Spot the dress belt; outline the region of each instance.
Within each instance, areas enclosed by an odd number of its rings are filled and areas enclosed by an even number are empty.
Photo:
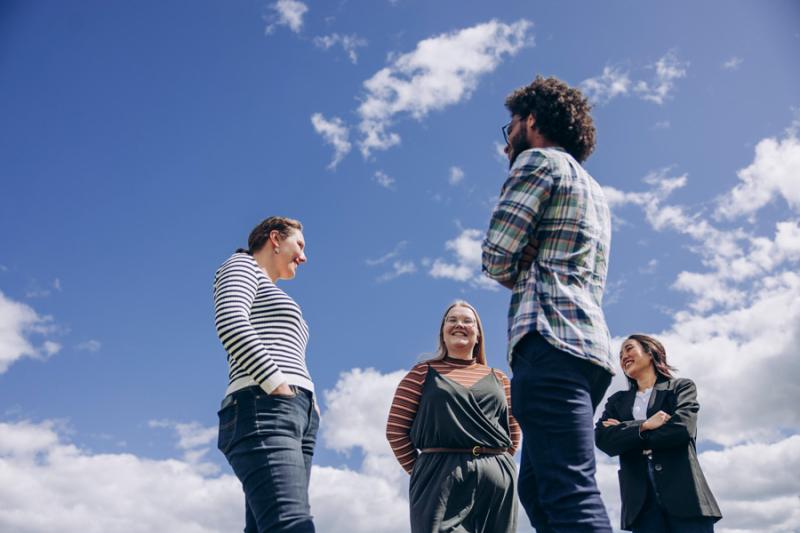
[[[422,449],[420,453],[469,453],[476,457],[483,455],[500,455],[505,453],[509,450],[506,448],[490,448],[478,446],[475,446],[471,448],[430,448]]]

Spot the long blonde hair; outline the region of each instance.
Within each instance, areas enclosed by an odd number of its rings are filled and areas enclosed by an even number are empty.
[[[440,326],[438,338],[438,346],[435,356],[430,360],[439,360],[444,358],[447,354],[447,349],[444,340],[443,331],[448,313],[455,307],[464,307],[470,309],[475,317],[478,330],[478,339],[476,345],[474,346],[472,354],[478,364],[487,365],[485,351],[484,336],[483,329],[479,314],[473,306],[464,300],[455,300],[444,312]]]

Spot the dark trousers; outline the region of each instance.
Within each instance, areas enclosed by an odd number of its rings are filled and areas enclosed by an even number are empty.
[[[520,500],[532,524],[538,533],[563,532],[612,532],[611,526],[595,480],[595,466],[593,420],[594,411],[611,382],[612,375],[601,367],[556,349],[537,333],[529,333],[515,346],[512,359],[513,377],[511,383],[512,411],[523,432],[521,465],[518,486]]]
[[[715,519],[707,517],[701,517],[685,518],[672,516],[665,512],[661,505],[657,489],[655,484],[652,461],[648,459],[648,475],[647,494],[644,504],[632,526],[633,533],[713,533]]]
[[[245,533],[313,533],[315,529],[310,512],[308,493],[312,457],[319,423],[319,418],[313,406],[311,392],[292,386],[296,393],[294,397],[268,395],[259,387],[249,387],[233,393],[226,398],[219,413],[220,424],[218,445],[242,484],[246,502],[246,520]]]

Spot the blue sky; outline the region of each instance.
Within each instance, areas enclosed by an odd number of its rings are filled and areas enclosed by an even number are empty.
[[[284,288],[300,303],[312,331],[307,361],[321,396],[323,417],[312,490],[313,509],[324,531],[406,531],[404,476],[382,439],[385,408],[398,378],[425,352],[433,351],[441,312],[456,297],[475,303],[485,324],[490,363],[504,369],[507,294],[480,277],[477,248],[508,167],[499,153],[506,95],[538,74],[553,75],[584,88],[594,101],[599,145],[585,166],[606,189],[615,219],[605,310],[613,337],[643,330],[663,338],[672,361],[701,388],[700,457],[725,516],[720,529],[785,531],[800,528],[799,481],[785,477],[800,466],[798,366],[795,348],[800,337],[800,191],[799,6],[790,1],[673,3],[339,1],[280,2],[3,2],[0,6],[0,408],[0,509],[0,530],[41,531],[57,523],[66,531],[118,530],[225,531],[239,527],[242,506],[234,477],[214,446],[216,411],[226,384],[225,356],[212,328],[211,283],[214,271],[263,217],[280,213],[303,221],[309,261]],[[599,479],[612,515],[618,512],[614,461],[600,456]],[[38,509],[27,494],[49,494],[51,510]],[[120,472],[103,484],[102,472]]]

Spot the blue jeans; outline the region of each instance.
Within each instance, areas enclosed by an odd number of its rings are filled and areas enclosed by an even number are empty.
[[[268,395],[259,387],[247,387],[227,396],[219,413],[220,423],[218,445],[242,484],[246,502],[246,520],[245,533],[313,533],[315,529],[310,512],[308,493],[312,457],[319,421],[310,392],[298,387],[292,387],[296,393],[294,397]]]
[[[660,503],[660,498],[655,483],[652,460],[648,457],[648,475],[647,494],[644,504],[632,526],[632,532],[637,533],[713,533],[715,519],[707,517],[700,517],[686,518],[672,516],[665,512]]]
[[[515,346],[511,365],[513,373],[511,384],[512,412],[521,427],[523,435],[521,464],[518,486],[520,500],[532,524],[539,533],[562,532],[598,532],[611,533],[612,529],[595,480],[595,465],[593,419],[594,412],[610,384],[612,375],[602,367],[558,350],[551,345],[538,333],[529,333]]]

